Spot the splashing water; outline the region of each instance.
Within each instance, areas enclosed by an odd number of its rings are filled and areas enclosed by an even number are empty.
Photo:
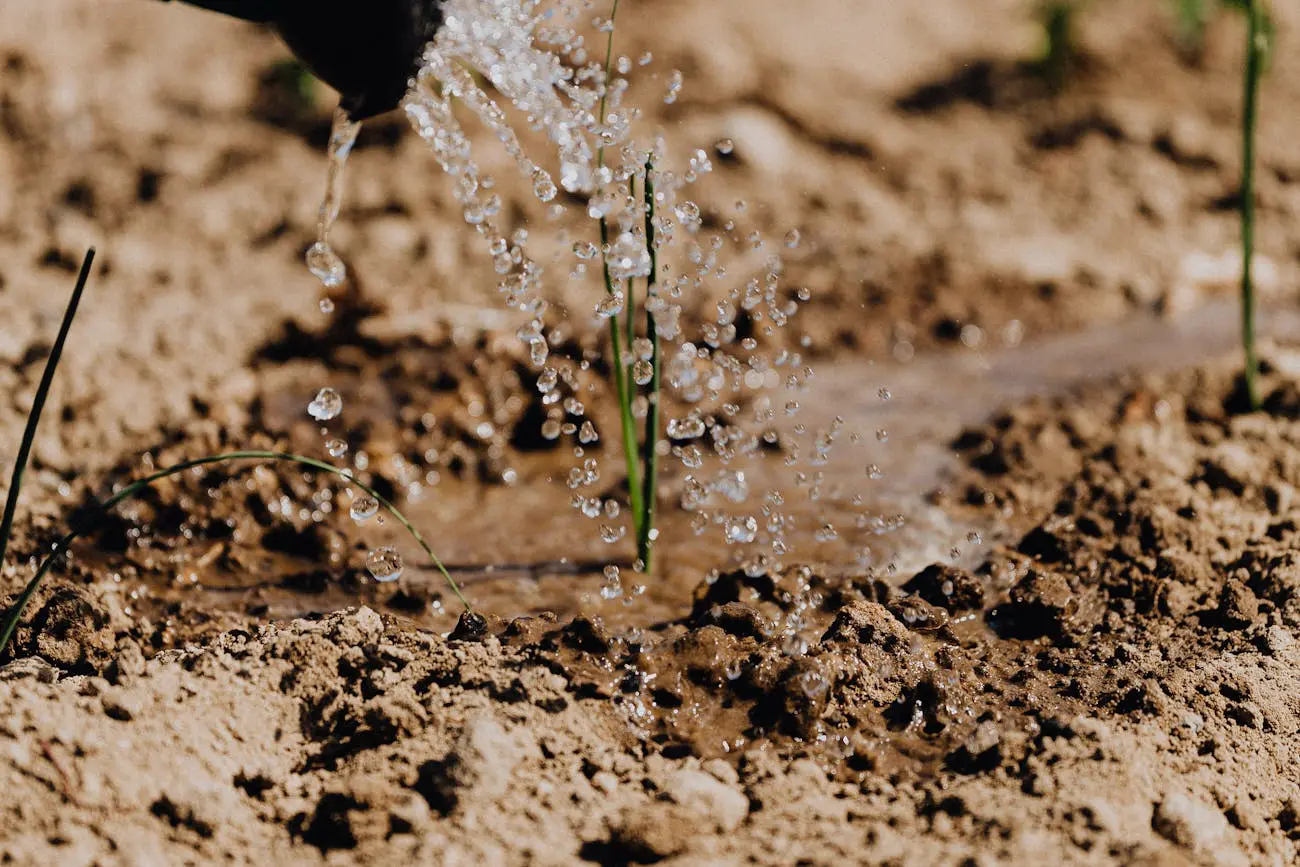
[[[673,171],[661,138],[642,145],[632,138],[639,111],[624,104],[634,67],[627,57],[609,65],[588,46],[612,38],[614,21],[592,17],[590,0],[445,0],[443,26],[425,52],[402,107],[450,181],[464,221],[480,238],[499,278],[497,289],[506,305],[525,319],[516,332],[528,348],[547,415],[540,432],[549,440],[571,435],[580,464],[568,475],[575,508],[600,523],[600,536],[611,543],[623,538],[625,528],[592,489],[600,483],[599,465],[582,450],[598,436],[579,397],[588,363],[556,352],[567,328],[546,298],[546,268],[528,252],[528,231],[505,225],[518,210],[505,207],[500,186],[478,164],[471,139],[455,110],[457,102],[476,117],[513,161],[526,188],[552,222],[565,217],[594,236],[595,221],[606,220],[610,232],[601,242],[564,240],[573,267],[560,270],[572,280],[592,280],[602,255],[615,282],[645,278],[658,261],[658,278],[643,304],[664,344],[662,353],[667,440],[655,444],[660,453],[676,455],[683,471],[677,495],[697,534],[713,529],[726,544],[756,550],[742,565],[765,569],[789,554],[796,521],[786,508],[789,478],[775,489],[739,468],[777,450],[799,493],[816,502],[827,495],[822,471],[840,428],[777,430],[775,421],[799,413],[797,395],[814,374],[798,352],[773,346],[810,293],[783,285],[787,252],[801,246],[799,231],[791,229],[769,243],[758,230],[742,225],[749,206],[738,201],[731,217],[700,205],[687,191],[715,170],[707,149],[691,150],[681,170]],[[331,137],[329,185],[309,265],[327,287],[340,285],[347,272],[328,244],[328,231],[338,213],[342,170],[359,128],[339,115]],[[631,314],[635,296],[592,286],[591,321]],[[625,375],[638,387],[650,383],[652,367],[630,328]],[[556,174],[524,150],[512,118],[545,137]],[[666,76],[665,103],[682,98],[683,78],[675,69]],[[839,537],[837,527],[818,521],[814,537],[821,542]],[[728,156],[744,145],[724,138],[710,148]],[[650,400],[641,393],[632,409],[644,419]],[[476,73],[507,101],[503,107],[480,85]],[[635,193],[653,181],[653,205]]]

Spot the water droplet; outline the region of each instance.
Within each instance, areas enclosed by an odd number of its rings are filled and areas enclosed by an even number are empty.
[[[716,151],[720,154],[725,155],[729,155],[733,153],[734,149],[734,143],[732,139],[728,138],[722,138],[717,141],[714,146]]]
[[[325,441],[325,449],[328,455],[334,458],[341,458],[348,452],[348,446],[346,442],[340,439],[334,438]]]
[[[682,89],[684,81],[683,75],[680,70],[673,70],[669,77],[669,81],[664,100],[665,104],[672,104],[676,102]]]
[[[670,438],[683,440],[696,438],[702,436],[706,430],[703,420],[696,416],[689,416],[682,419],[673,419],[668,422],[667,433]]]
[[[578,259],[585,260],[593,259],[599,251],[595,244],[583,241],[575,243],[573,247],[574,254]]]
[[[545,363],[549,355],[549,349],[545,340],[540,340],[534,342],[529,345],[530,360],[534,367],[539,367]]]
[[[395,548],[386,546],[371,551],[367,557],[366,564],[367,569],[376,581],[384,583],[395,581],[401,576],[404,566],[403,561],[399,553]]]
[[[599,317],[607,319],[611,318],[620,314],[624,308],[625,298],[620,290],[608,295],[599,302],[596,308],[596,312]]]
[[[697,469],[703,465],[703,454],[697,445],[691,444],[679,450],[679,456],[683,466],[689,469]]]
[[[591,189],[593,185],[591,169],[585,160],[564,161],[561,167],[561,184],[566,191],[572,193],[585,191]],[[550,201],[543,197],[542,201]],[[539,199],[542,193],[538,192]]]
[[[796,248],[800,245],[802,238],[800,231],[797,229],[792,229],[785,235],[784,242],[786,247],[792,249]]]
[[[648,361],[639,359],[632,365],[632,373],[634,382],[638,385],[647,385],[653,380],[654,370],[653,365]]]
[[[305,257],[308,268],[327,288],[335,288],[343,284],[347,276],[347,269],[341,258],[335,253],[328,243],[318,241],[310,247]]]
[[[749,494],[749,489],[744,472],[737,470],[729,470],[721,472],[714,482],[713,489],[735,503],[745,502]]]
[[[752,516],[727,518],[725,525],[725,539],[730,544],[745,544],[753,542],[756,537],[758,528],[756,519]]]
[[[557,193],[557,189],[550,175],[543,169],[538,168],[534,173],[533,178],[534,192],[538,199],[543,202],[549,202],[554,199]]]
[[[332,388],[326,387],[319,390],[316,396],[308,405],[308,414],[314,419],[321,422],[330,420],[336,417],[343,411],[343,400],[337,391]]]
[[[879,442],[883,443],[887,442],[889,438],[889,434],[887,430],[882,428],[876,430],[876,438]]]
[[[599,436],[592,422],[589,420],[584,421],[579,431],[579,441],[584,444],[592,443],[599,440]]]
[[[878,391],[878,396],[881,401],[888,401],[892,399],[892,393],[887,387],[881,387]]]
[[[322,314],[328,315],[333,313],[335,309],[335,302],[327,296],[322,296],[319,301],[319,308]]]
[[[350,506],[350,515],[353,520],[359,523],[363,523],[374,517],[378,513],[380,506],[377,499],[368,495],[363,495],[355,498]]]
[[[617,203],[615,199],[612,195],[605,193],[599,193],[589,199],[588,210],[588,215],[591,219],[596,220],[609,216],[613,211]]]
[[[611,246],[607,257],[611,276],[620,281],[649,276],[653,265],[649,253],[643,241],[631,232],[623,232]]]

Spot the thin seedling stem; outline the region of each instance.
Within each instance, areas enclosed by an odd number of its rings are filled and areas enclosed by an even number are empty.
[[[621,430],[629,488],[629,503],[635,520],[639,520],[642,510],[639,476],[636,463],[636,444],[635,423],[631,409],[630,380],[625,374],[623,358],[621,329],[618,315],[610,316],[609,325],[612,360],[612,377],[615,383],[617,400],[620,411]],[[613,295],[616,291],[609,265],[607,252],[609,234],[607,220],[602,216],[599,223],[602,257],[603,278],[607,293]]]
[[[614,382],[619,406],[622,442],[627,474],[628,498],[638,550],[638,558],[648,567],[648,547],[653,517],[654,476],[657,472],[657,462],[651,462],[641,455],[632,403],[636,390],[633,368],[636,336],[634,280],[627,280],[623,292],[626,335],[617,314],[610,317],[609,328]],[[602,125],[605,121],[609,85],[613,69],[614,49],[614,25],[620,0],[614,0],[611,10],[604,73],[604,87],[599,104],[599,119]],[[602,215],[599,220],[603,281],[607,294],[612,296],[618,293],[609,264],[610,233],[607,218]],[[605,149],[603,143],[597,148],[597,164],[600,169],[605,169]],[[651,403],[651,414],[658,429],[657,399]],[[647,475],[644,488],[637,457],[641,457]],[[658,357],[657,350],[654,359],[655,389],[658,382]],[[635,177],[629,180],[629,194],[635,197]]]
[[[1245,368],[1244,377],[1249,408],[1253,411],[1258,410],[1261,404],[1258,380],[1258,360],[1256,342],[1255,317],[1256,305],[1252,270],[1253,264],[1256,207],[1255,184],[1256,136],[1259,84],[1263,69],[1266,36],[1264,26],[1265,15],[1261,0],[1245,0],[1248,25],[1242,126],[1241,215],[1242,272],[1241,292],[1242,332]]]
[[[404,527],[434,564],[467,611],[472,611],[472,607],[442,562],[412,523],[388,500],[371,487],[355,479],[349,471],[315,459],[289,453],[252,450],[225,453],[185,461],[158,471],[131,483],[98,505],[97,514],[104,514],[158,482],[197,467],[242,460],[277,461],[289,462],[331,474],[360,489],[373,498]],[[94,523],[93,519],[85,525],[72,529],[53,546],[6,616],[0,635],[0,654],[4,651],[16,630],[21,615],[45,576],[76,539],[82,536]]]
[[[646,281],[646,333],[652,347],[651,365],[652,373],[643,447],[645,472],[643,501],[645,505],[644,519],[638,529],[638,556],[646,573],[651,572],[654,537],[654,529],[658,482],[661,380],[660,341],[651,303],[656,291],[658,264],[654,221],[655,215],[655,198],[652,160],[647,160],[645,168],[644,194],[645,198],[645,232],[647,249],[650,257],[651,269]]]
[[[1079,0],[1045,0],[1041,12],[1045,43],[1041,66],[1044,77],[1050,90],[1055,93],[1063,89],[1073,60],[1075,19],[1077,12],[1076,5]]]
[[[599,103],[599,113],[598,122],[603,125],[606,121],[606,112],[610,79],[613,69],[614,47],[614,23],[616,19],[620,0],[613,0],[609,22],[609,29],[607,39],[607,49],[604,72],[604,85]],[[598,168],[604,168],[604,147],[603,142],[597,152]]]
[[[0,519],[0,566],[4,564],[24,475],[44,406],[70,329],[89,278],[95,255],[95,248],[90,248],[85,255],[78,279],[65,311],[59,331],[46,362],[42,376],[33,400],[14,465],[3,515]]]

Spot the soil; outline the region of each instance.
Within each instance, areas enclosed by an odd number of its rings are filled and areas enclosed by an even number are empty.
[[[1095,0],[1082,17],[1081,58],[1060,94],[1035,75],[1024,4],[995,0],[809,0],[796,10],[773,0],[642,0],[621,13],[625,51],[687,75],[681,100],[651,108],[675,146],[735,138],[700,202],[717,222],[738,213],[769,234],[801,229],[788,279],[813,291],[790,340],[827,372],[807,397],[813,421],[840,416],[854,432],[890,425],[881,485],[861,499],[849,483],[832,498],[842,545],[807,541],[783,569],[746,568],[666,514],[662,563],[642,595],[607,602],[597,593],[611,550],[568,505],[569,449],[541,437],[535,378],[433,161],[399,118],[369,125],[353,161],[336,242],[355,276],[327,316],[302,261],[319,203],[330,95],[304,105],[283,91],[282,51],[268,33],[187,10],[128,0],[49,0],[0,8],[0,443],[15,444],[79,255],[94,242],[102,259],[50,401],[0,593],[14,594],[71,516],[124,477],[213,450],[252,447],[321,452],[321,434],[300,409],[326,383],[342,391],[349,411],[331,431],[433,539],[478,608],[462,615],[433,572],[412,562],[402,582],[377,586],[364,571],[365,552],[397,529],[347,521],[342,486],[283,465],[217,467],[164,484],[91,532],[37,594],[0,666],[0,862],[18,864],[486,863],[1283,865],[1300,861],[1300,557],[1300,349],[1282,340],[1266,350],[1264,411],[1245,412],[1236,356],[1200,357],[1231,331],[1241,22],[1225,12],[1196,59],[1178,51],[1167,4]],[[1264,317],[1285,333],[1299,292],[1298,55],[1279,50],[1265,84],[1260,215]],[[1280,45],[1300,29],[1296,8],[1275,5]],[[594,369],[588,401],[599,418],[611,410]],[[878,519],[903,512],[906,529],[875,539]]]

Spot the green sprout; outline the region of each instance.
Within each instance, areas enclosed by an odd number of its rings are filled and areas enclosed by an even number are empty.
[[[636,314],[636,281],[630,278],[622,291],[616,284],[609,265],[610,232],[606,216],[599,219],[603,281],[607,296],[623,293],[625,309],[622,314],[626,328],[621,327],[619,313],[609,318],[613,378],[620,415],[622,442],[627,474],[628,496],[636,542],[638,569],[648,572],[651,568],[656,531],[655,527],[659,464],[661,368],[660,345],[651,305],[645,303],[645,336],[652,346],[650,362],[652,373],[645,395],[648,405],[643,435],[639,441],[633,404],[641,389],[633,374],[633,347],[638,337]],[[658,268],[654,223],[656,211],[653,163],[647,159],[644,170],[643,189],[645,209],[645,241],[651,264],[644,288],[647,302],[655,297]],[[605,63],[605,80],[607,86],[613,69],[614,35],[612,25],[618,12],[619,0],[613,0]],[[599,107],[599,118],[605,118],[608,95],[602,94]],[[605,167],[605,154],[602,146],[597,153],[598,167]],[[629,195],[635,199],[637,182],[635,178],[629,180]]]
[[[1262,0],[1235,0],[1247,16],[1247,32],[1242,123],[1242,160],[1240,194],[1242,268],[1241,287],[1242,333],[1245,365],[1244,376],[1249,407],[1253,411],[1261,407],[1258,379],[1259,366],[1257,353],[1255,320],[1256,304],[1252,269],[1254,253],[1256,202],[1255,170],[1256,164],[1256,135],[1260,80],[1268,62],[1272,35],[1272,25]]]
[[[157,482],[197,467],[247,460],[287,462],[334,475],[373,498],[407,531],[430,559],[467,611],[473,609],[449,572],[417,529],[391,502],[374,489],[356,479],[350,471],[309,457],[281,452],[247,450],[207,456],[178,463],[130,483],[109,498],[96,504],[88,521],[81,521],[54,544],[0,623],[0,654],[4,651],[18,627],[22,613],[45,577],[74,541],[94,528],[95,519],[104,516],[123,502],[140,494]],[[4,562],[12,532],[14,518],[24,475],[43,409],[69,332],[89,277],[95,254],[93,249],[86,254],[76,286],[66,309],[58,335],[51,350],[29,414],[13,470],[3,516],[0,520],[0,565]]]
[[[1041,0],[1038,9],[1038,17],[1043,30],[1043,47],[1037,66],[1048,87],[1055,93],[1063,89],[1076,56],[1076,15],[1085,0]]]

